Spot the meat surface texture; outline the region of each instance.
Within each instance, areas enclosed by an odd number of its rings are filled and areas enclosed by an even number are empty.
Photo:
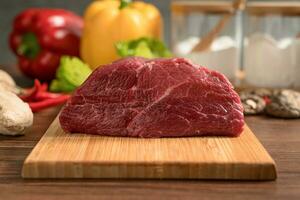
[[[238,94],[234,91],[232,86],[225,76],[215,71],[193,64],[188,60],[182,58],[160,59],[147,59],[136,57],[132,57],[119,60],[111,64],[100,67],[94,71],[81,87],[76,90],[74,94],[60,114],[59,120],[64,131],[72,133],[83,133],[109,136],[152,137],[210,136],[237,136],[242,132],[244,123],[243,109]]]

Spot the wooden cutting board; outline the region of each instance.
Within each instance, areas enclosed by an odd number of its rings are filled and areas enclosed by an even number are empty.
[[[236,179],[259,180],[272,180],[276,179],[276,173],[275,164],[273,160],[263,147],[246,124],[245,129],[241,136],[236,138],[220,137],[200,137],[178,138],[146,139],[136,138],[108,137],[79,134],[68,134],[64,133],[60,126],[57,117],[42,138],[24,162],[22,173],[23,178],[147,178],[210,179]]]

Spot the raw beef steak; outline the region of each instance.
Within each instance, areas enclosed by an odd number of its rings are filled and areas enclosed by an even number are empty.
[[[243,110],[239,97],[228,80],[221,74],[193,64],[189,61],[182,58],[162,59],[154,59],[150,60],[137,57],[132,57],[119,60],[111,64],[100,67],[94,71],[81,87],[77,89],[61,113],[59,118],[61,126],[66,132],[95,134],[111,136],[154,137],[169,137],[214,135],[237,136],[242,132],[244,123]]]

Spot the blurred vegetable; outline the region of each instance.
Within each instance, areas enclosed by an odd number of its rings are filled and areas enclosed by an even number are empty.
[[[48,86],[46,83],[41,84],[39,80],[35,79],[33,88],[23,89],[21,94],[19,96],[22,100],[26,102],[36,101],[39,99],[35,98],[41,93],[47,92]]]
[[[52,80],[55,76],[55,72],[58,66],[61,55],[66,55],[79,56],[79,45],[83,22],[81,18],[73,13],[62,9],[42,9],[35,8],[31,9],[28,9],[22,12],[14,18],[13,29],[10,35],[10,44],[11,48],[18,57],[19,66],[23,73],[30,77],[46,81]]]
[[[16,86],[16,84],[12,77],[5,71],[0,69],[0,83],[4,83],[11,86]]]
[[[47,99],[37,102],[29,102],[29,105],[32,111],[33,112],[37,112],[44,109],[55,106],[65,103],[70,97],[69,95],[61,95],[55,98],[51,98]]]
[[[19,87],[16,84],[12,77],[5,71],[0,69],[0,91],[9,91],[13,93],[18,94],[20,91]]]
[[[47,92],[48,86],[46,83],[42,84],[38,81],[40,80],[35,79],[34,86],[33,88],[23,90],[23,94],[19,96],[22,100],[28,103],[30,108],[31,108],[32,112],[36,112],[47,108],[61,104],[66,102],[70,97],[71,96],[67,94],[53,93]]]
[[[123,42],[118,42],[116,45],[117,50],[118,54],[122,57],[133,56],[139,56],[147,58],[169,57],[172,56],[170,52],[164,44],[164,43],[156,39],[148,38],[144,37],[136,40],[127,41]]]
[[[0,90],[0,134],[15,136],[16,135],[23,135],[26,129],[32,125],[33,121],[33,115],[27,103],[25,103],[15,94],[9,91],[5,90]]]
[[[83,83],[90,74],[92,72],[88,65],[82,62],[79,58],[75,57],[62,56],[61,59],[59,67],[56,73],[56,79],[52,81],[50,87],[50,91],[57,92],[70,92],[74,90]]]
[[[120,41],[126,41],[136,39],[142,37],[148,37],[160,39],[162,34],[162,18],[157,8],[150,4],[138,1],[132,2],[129,0],[123,0],[119,1],[113,0],[105,0],[101,1],[94,1],[87,9],[85,13],[84,20],[85,23],[83,31],[83,36],[81,42],[81,58],[90,65],[93,70],[100,65],[110,63],[118,58],[118,56],[115,48],[115,44]]]

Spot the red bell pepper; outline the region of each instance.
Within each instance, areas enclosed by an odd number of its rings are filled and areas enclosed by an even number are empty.
[[[14,18],[13,29],[10,35],[10,47],[18,57],[19,67],[23,73],[32,78],[37,78],[44,81],[49,81],[53,79],[61,57],[63,55],[79,56],[80,37],[82,32],[83,22],[82,18],[69,11],[61,9],[32,8],[34,9],[28,9],[22,12]]]

